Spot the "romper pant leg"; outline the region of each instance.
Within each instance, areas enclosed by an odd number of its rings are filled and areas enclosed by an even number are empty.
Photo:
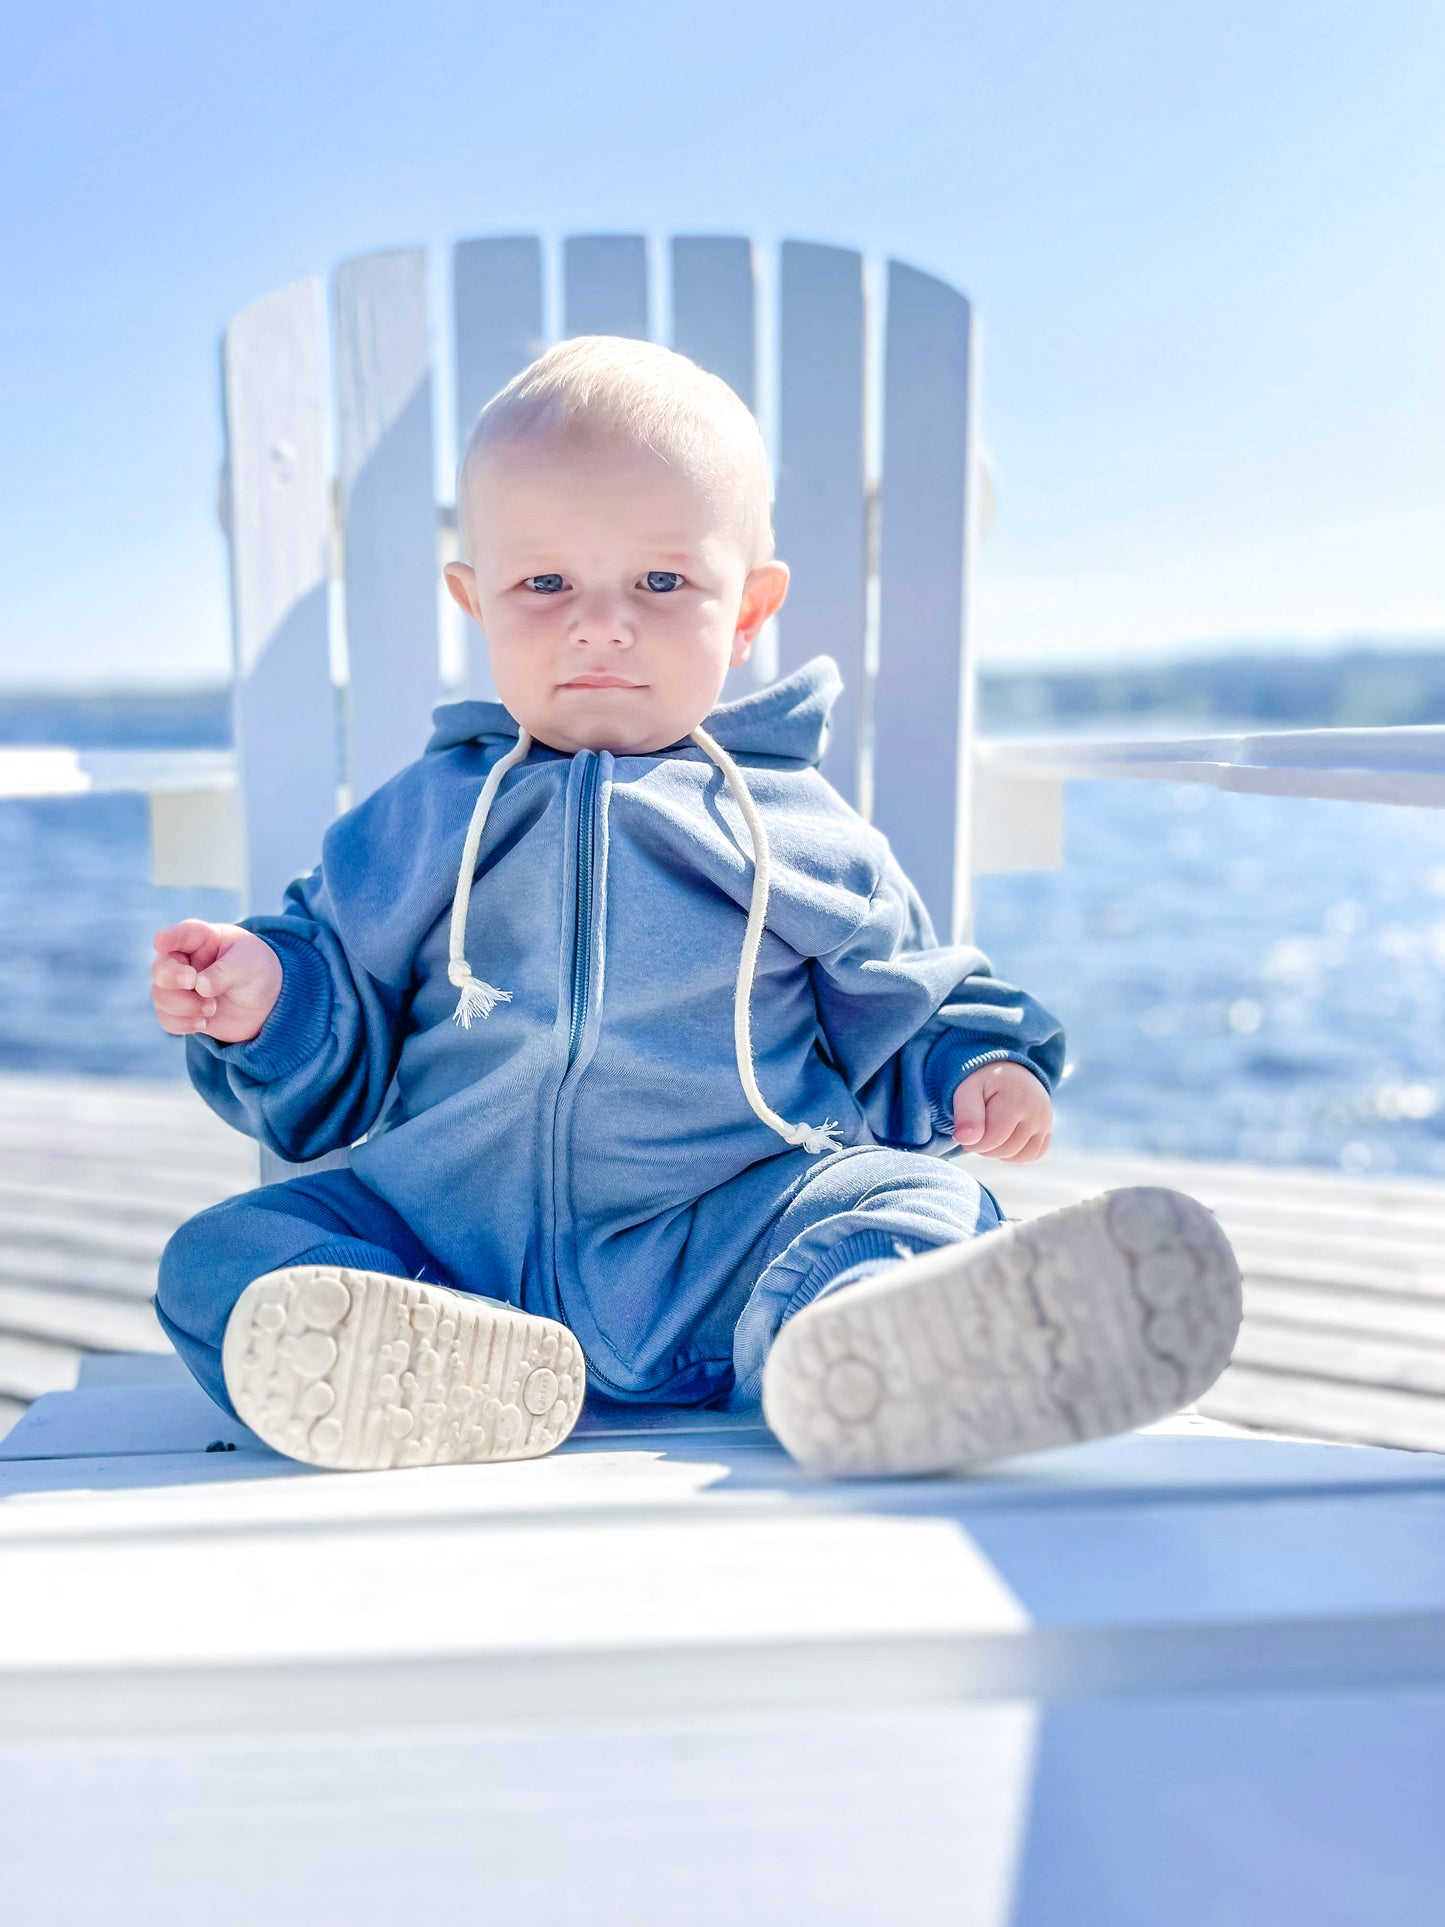
[[[224,1384],[220,1348],[228,1317],[249,1282],[271,1270],[297,1264],[337,1264],[444,1284],[450,1282],[393,1208],[365,1187],[348,1168],[332,1169],[260,1188],[229,1198],[189,1219],[172,1235],[161,1256],[155,1306],[157,1318],[195,1379],[221,1409],[236,1417]]]
[[[981,1235],[1007,1221],[991,1192],[953,1162],[922,1153],[876,1146],[855,1146],[809,1160],[810,1167],[787,1197],[769,1235],[757,1249],[761,1266],[735,1326],[733,1408],[755,1406],[760,1402],[762,1373],[767,1353],[782,1323],[815,1298],[835,1275],[867,1258],[897,1259]]]

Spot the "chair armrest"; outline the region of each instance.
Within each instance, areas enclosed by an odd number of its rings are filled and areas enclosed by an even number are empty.
[[[64,796],[108,792],[137,792],[149,795],[152,833],[152,880],[159,885],[241,889],[242,873],[240,818],[233,753],[229,750],[120,750],[80,749],[70,746],[0,746],[0,800]]]
[[[1203,783],[1233,791],[1445,807],[1445,726],[1426,725],[1352,729],[1320,729],[1153,740],[1055,737],[979,739],[976,748],[980,768],[1018,779],[1130,779]]]

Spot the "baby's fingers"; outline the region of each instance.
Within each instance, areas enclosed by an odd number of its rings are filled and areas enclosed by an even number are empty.
[[[177,1017],[193,1019],[214,1014],[217,1006],[215,1000],[202,998],[198,993],[191,991],[152,989],[152,1000],[158,1013]]]
[[[1051,1133],[1047,1132],[1033,1134],[1021,1148],[1008,1155],[1006,1161],[1027,1163],[1036,1161],[1043,1156],[1048,1147]]]
[[[254,955],[245,947],[233,946],[230,950],[197,972],[195,981],[197,990],[203,997],[215,999],[238,995],[245,1000],[256,982],[257,967]]]
[[[196,968],[185,956],[172,952],[157,957],[151,968],[151,982],[154,990],[194,990],[197,973]]]
[[[993,1156],[999,1156],[1008,1144],[1016,1137],[1020,1122],[1017,1112],[1004,1093],[995,1093],[988,1101],[985,1116],[985,1129],[979,1141],[968,1147],[973,1152]]]
[[[155,933],[152,944],[160,953],[177,953],[184,959],[190,959],[196,968],[202,968],[217,955],[220,947],[214,927],[202,919],[189,918],[182,920]]]
[[[171,1035],[188,1035],[207,1030],[212,1020],[197,1010],[189,1014],[178,1014],[164,1011],[157,1004],[157,1019],[164,1030]]]
[[[1025,1148],[1032,1134],[1032,1129],[1026,1122],[1021,1120],[1010,1130],[1003,1134],[990,1154],[996,1158],[1005,1161],[1014,1161]]]

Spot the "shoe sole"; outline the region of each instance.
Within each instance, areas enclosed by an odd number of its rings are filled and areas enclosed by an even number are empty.
[[[352,1470],[520,1459],[549,1453],[567,1437],[579,1417],[585,1390],[585,1364],[575,1339],[562,1324],[484,1299],[375,1272],[330,1266],[292,1266],[257,1277],[241,1295],[228,1321],[221,1354],[225,1382],[239,1417],[273,1449],[309,1464]]]
[[[813,1470],[839,1477],[938,1471],[1128,1431],[1168,1415],[1202,1395],[1229,1363],[1242,1312],[1241,1277],[1234,1253],[1211,1211],[1185,1194],[1155,1187],[1129,1186],[901,1262],[807,1306],[782,1326],[764,1367],[763,1400],[766,1421],[792,1456]]]

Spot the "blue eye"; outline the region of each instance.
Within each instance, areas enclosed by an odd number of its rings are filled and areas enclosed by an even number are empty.
[[[660,592],[668,592],[682,585],[686,578],[674,571],[655,570],[649,572],[646,578],[647,586]]]
[[[563,585],[564,579],[561,574],[553,572],[537,575],[524,579],[523,586],[538,585],[543,585],[538,589],[538,593],[547,594],[553,593]]]

